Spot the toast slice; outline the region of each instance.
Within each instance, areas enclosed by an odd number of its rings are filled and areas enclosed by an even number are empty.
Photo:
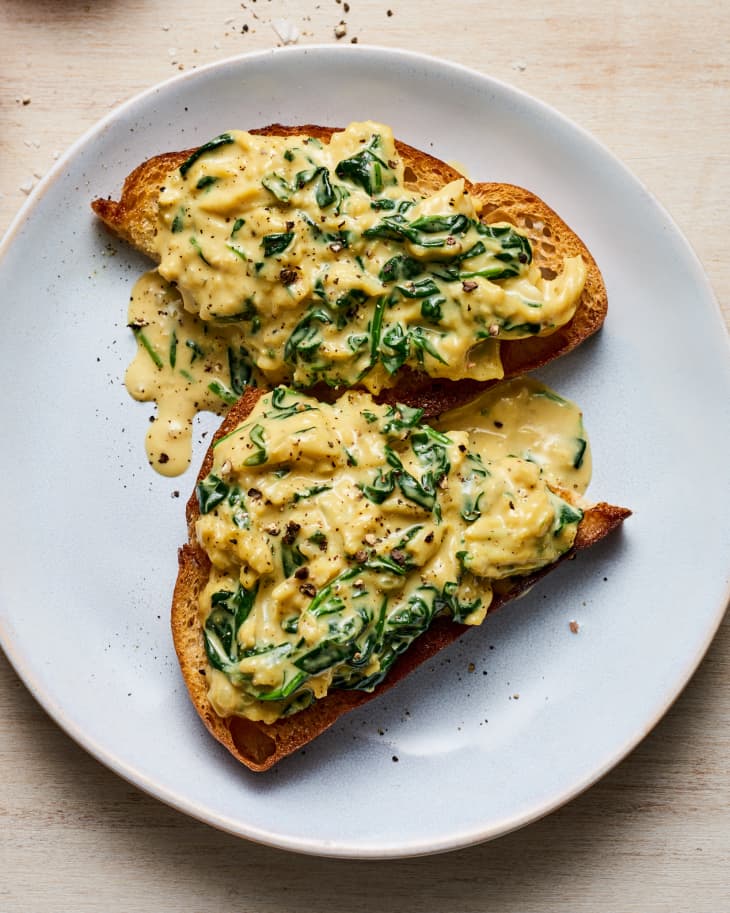
[[[377,697],[422,663],[465,633],[470,626],[458,624],[447,618],[440,618],[398,659],[385,680],[373,693],[343,690],[333,691],[304,710],[270,724],[255,722],[242,717],[222,718],[215,713],[208,700],[207,659],[198,612],[198,596],[208,580],[210,565],[208,557],[196,540],[195,525],[199,515],[198,502],[194,492],[187,505],[189,540],[179,551],[179,573],[174,591],[171,620],[174,643],[186,685],[195,708],[211,734],[241,762],[253,771],[267,770],[287,755],[301,748],[329,727],[345,713]],[[528,576],[510,578],[496,585],[490,612],[529,589],[534,583],[577,550],[588,548],[617,528],[630,513],[627,509],[599,503],[586,510],[579,526],[573,549],[555,563]],[[231,408],[213,442],[231,431],[248,417],[263,391],[250,389]],[[197,479],[203,479],[210,471],[213,464],[213,448],[211,444]]]
[[[551,335],[501,341],[500,348],[505,380],[530,371],[572,350],[601,327],[607,313],[607,295],[601,273],[585,244],[546,203],[530,191],[509,184],[465,182],[475,202],[480,219],[486,223],[509,222],[530,240],[534,261],[548,279],[559,271],[564,258],[581,255],[586,265],[588,275],[574,317]],[[151,258],[156,259],[154,237],[157,230],[158,196],[169,175],[190,157],[194,150],[160,154],[139,165],[127,178],[118,201],[100,198],[92,202],[92,208],[111,230]],[[382,391],[378,400],[418,405],[430,418],[471,399],[496,381],[455,380],[437,379],[406,367],[401,369],[396,386]],[[410,191],[430,194],[462,176],[450,166],[426,153],[397,141],[396,146],[405,164],[405,186]],[[251,132],[255,134],[275,136],[308,135],[327,142],[336,129],[312,125],[290,126],[275,124]]]

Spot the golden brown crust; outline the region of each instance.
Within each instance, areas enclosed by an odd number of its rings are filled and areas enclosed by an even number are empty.
[[[263,771],[314,739],[344,714],[382,694],[414,669],[469,630],[469,626],[457,624],[446,618],[439,618],[398,660],[383,683],[372,694],[358,691],[334,691],[305,710],[269,725],[235,717],[224,719],[214,713],[207,698],[206,657],[198,614],[198,596],[208,579],[210,564],[206,554],[196,542],[194,527],[199,514],[197,500],[194,492],[187,504],[186,512],[189,528],[189,542],[179,550],[179,573],[173,596],[172,617],[173,639],[185,682],[196,710],[211,734],[250,770]],[[631,514],[628,509],[600,503],[586,511],[578,530],[575,549],[590,547],[620,525]],[[520,595],[561,562],[523,578],[515,578],[496,588],[490,612]],[[214,442],[247,418],[263,391],[249,389],[231,409],[214,438]],[[207,475],[212,466],[213,446],[206,454],[198,479]],[[574,551],[564,555],[560,562],[571,556]]]
[[[530,191],[513,185],[493,183],[472,183],[466,179],[466,185],[475,199],[480,218],[487,223],[509,221],[530,239],[535,262],[544,270],[554,273],[561,269],[564,257],[581,255],[587,266],[587,280],[573,320],[552,335],[500,343],[506,379],[535,369],[572,350],[601,327],[607,313],[607,294],[601,274],[590,252],[580,239],[550,207]],[[113,231],[155,260],[154,238],[157,218],[157,197],[169,174],[183,163],[193,150],[181,152],[161,154],[139,165],[125,180],[120,200],[99,199],[92,201],[92,209]],[[380,400],[421,406],[427,416],[432,417],[468,401],[495,382],[455,381],[431,378],[421,373],[402,368],[396,387],[383,391]],[[429,193],[462,176],[450,166],[423,152],[398,141],[396,145],[406,165],[406,184],[411,190]],[[250,131],[255,134],[276,136],[309,135],[327,142],[335,128],[312,125],[289,126],[275,124]]]

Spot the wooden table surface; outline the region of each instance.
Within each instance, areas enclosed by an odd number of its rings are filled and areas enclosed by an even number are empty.
[[[664,720],[624,762],[585,794],[545,820],[488,844],[434,858],[366,863],[313,859],[249,844],[191,820],[137,791],[90,758],[43,714],[0,653],[0,909],[1,913],[236,910],[249,911],[501,911],[730,911],[730,625],[726,620],[697,674]],[[730,195],[730,73],[728,4],[717,0],[639,0],[498,4],[469,0],[394,0],[197,2],[190,0],[0,0],[0,232],[4,231],[31,188],[67,146],[118,103],[180,70],[282,42],[270,23],[283,18],[298,29],[298,44],[355,41],[416,50],[465,64],[509,82],[551,104],[605,142],[669,209],[702,260],[730,326],[727,199]],[[337,40],[334,29],[344,20],[347,34]]]

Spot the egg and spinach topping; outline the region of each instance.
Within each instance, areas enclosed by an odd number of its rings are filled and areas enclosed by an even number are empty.
[[[587,453],[579,412],[560,398],[548,399],[543,387],[510,387],[513,403],[540,397],[546,408],[567,414],[566,432],[554,453],[534,451],[518,437],[512,452],[505,420],[517,410],[484,400],[475,419],[486,421],[499,444],[499,455],[492,459],[488,432],[439,431],[422,422],[420,409],[377,405],[367,393],[350,391],[331,406],[281,386],[261,397],[247,420],[216,442],[211,472],[196,486],[200,512],[195,535],[212,562],[209,579],[200,596],[199,611],[209,665],[209,699],[219,716],[240,715],[267,722],[301,709],[333,688],[372,690],[386,675],[396,659],[441,614],[465,624],[478,625],[487,614],[495,581],[529,573],[553,562],[571,548],[583,511],[555,493],[555,463],[565,464],[567,475],[578,473]],[[564,476],[562,486],[577,488]],[[470,426],[461,414],[461,428]]]
[[[310,136],[271,137],[230,130],[202,146],[170,176],[160,194],[156,241],[160,274],[180,291],[186,308],[203,322],[244,331],[246,355],[268,382],[307,387],[321,381],[330,385],[362,385],[374,393],[392,384],[399,369],[405,365],[436,377],[487,380],[503,376],[498,341],[548,334],[572,319],[587,273],[581,257],[565,258],[561,274],[547,280],[533,262],[529,240],[507,223],[483,224],[462,179],[454,181],[428,197],[406,187],[407,172],[388,127],[369,122],[352,124],[325,144]]]

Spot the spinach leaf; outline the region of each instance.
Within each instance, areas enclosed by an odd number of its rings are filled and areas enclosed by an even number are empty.
[[[395,482],[392,471],[384,474],[381,468],[379,468],[373,481],[370,485],[362,484],[359,486],[365,496],[371,501],[376,504],[382,504],[392,493],[395,486]]]
[[[561,501],[559,509],[556,514],[556,518],[553,529],[553,534],[556,536],[560,534],[565,526],[579,523],[583,516],[583,510],[574,507],[566,502]]]
[[[423,415],[424,410],[416,407],[411,407],[400,403],[395,406],[389,406],[384,416],[385,422],[382,427],[382,431],[384,435],[398,434],[403,431],[407,431],[417,427]]]
[[[211,175],[206,175],[201,177],[196,184],[196,189],[201,190],[209,187],[219,181],[218,177]]]
[[[327,485],[315,485],[300,492],[296,492],[293,497],[293,502],[297,503],[302,500],[315,496],[318,494],[331,490],[331,486]]]
[[[405,331],[400,323],[394,323],[382,336],[380,345],[381,353],[381,360],[385,368],[390,374],[394,374],[400,369],[407,359],[410,351],[410,334]]]
[[[174,369],[176,365],[177,349],[177,335],[174,329],[171,335],[169,351],[169,360],[170,366]]]
[[[192,353],[191,358],[191,365],[195,362],[196,358],[201,357],[202,359],[205,355],[205,352],[199,344],[195,340],[191,339],[187,339],[185,343],[186,347],[190,348]]]
[[[426,319],[434,323],[439,323],[443,317],[442,306],[446,302],[446,298],[440,295],[433,295],[422,300],[421,307],[421,315]]]
[[[264,437],[264,428],[261,424],[256,424],[251,431],[249,435],[250,442],[258,449],[244,461],[244,465],[249,466],[257,466],[267,461],[267,452]]]
[[[283,386],[279,386],[271,393],[271,403],[275,411],[269,411],[264,414],[267,419],[280,420],[286,419],[296,414],[302,414],[309,411],[318,411],[317,407],[302,402],[298,399],[287,404],[286,399],[287,396],[296,396],[295,392]]]
[[[185,178],[187,173],[194,163],[202,156],[216,149],[234,142],[234,138],[229,133],[224,133],[204,144],[192,153],[190,157],[180,166],[179,170],[182,177]]]
[[[283,577],[287,579],[293,575],[297,568],[306,563],[306,558],[297,545],[283,540],[281,546],[281,558]]]
[[[418,276],[423,270],[423,265],[418,261],[405,255],[396,255],[389,259],[382,268],[379,274],[380,282],[387,283],[403,279],[408,280]]]
[[[434,234],[446,232],[450,235],[463,234],[467,231],[472,223],[468,217],[459,213],[447,215],[436,215],[424,216],[417,219],[410,223],[410,230],[413,232],[419,232],[425,234]]]
[[[203,253],[199,243],[195,236],[190,236],[189,241],[191,245],[196,251],[199,257],[206,265],[211,266],[210,262]]]
[[[275,198],[284,203],[289,203],[291,195],[295,192],[295,188],[288,184],[286,180],[275,172],[262,178],[262,184]]]
[[[228,347],[228,356],[229,370],[231,381],[231,385],[234,392],[238,397],[242,394],[246,386],[251,385],[255,386],[255,381],[252,381],[253,369],[253,365],[248,350],[241,346],[236,349],[235,347]]]
[[[326,640],[294,662],[294,665],[310,675],[314,675],[343,662],[353,656],[357,648],[355,643],[340,643],[335,640]]]
[[[280,232],[263,236],[261,245],[264,249],[264,256],[267,257],[283,252],[291,243],[295,236],[294,232]]]
[[[480,607],[482,603],[481,597],[476,597],[472,602],[461,602],[457,597],[458,585],[456,582],[447,582],[441,593],[434,601],[435,614],[446,611],[451,614],[453,621],[463,624],[467,616]]]
[[[438,352],[435,348],[429,336],[430,331],[425,328],[420,326],[416,326],[409,333],[410,340],[416,352],[417,359],[420,365],[424,365],[424,352],[429,354],[434,359],[443,364],[447,364],[447,362]]]
[[[212,510],[225,499],[229,492],[229,486],[215,474],[211,473],[196,484],[196,494],[201,514],[206,514]]]
[[[184,217],[185,211],[182,206],[175,216],[172,222],[171,227],[171,233],[180,233],[184,228]]]
[[[479,508],[480,501],[484,494],[484,492],[479,492],[479,493],[474,501],[468,496],[464,499],[463,507],[461,511],[461,516],[464,521],[471,524],[481,517],[481,512]]]
[[[238,396],[224,384],[220,380],[216,380],[208,384],[208,389],[216,395],[220,397],[223,401],[229,405],[233,404],[238,400]]]
[[[362,187],[371,197],[382,191],[384,186],[383,177],[383,172],[389,170],[388,164],[373,151],[380,146],[381,140],[380,135],[374,135],[368,146],[355,155],[338,163],[335,170],[336,175],[340,178]]]
[[[323,308],[312,308],[305,315],[292,332],[284,347],[284,359],[290,364],[294,364],[299,360],[306,362],[312,362],[323,340],[314,323],[329,324],[333,322],[327,310]]]
[[[151,342],[141,327],[131,323],[129,326],[132,330],[136,338],[142,345],[158,369],[162,369],[163,365],[163,361]]]

